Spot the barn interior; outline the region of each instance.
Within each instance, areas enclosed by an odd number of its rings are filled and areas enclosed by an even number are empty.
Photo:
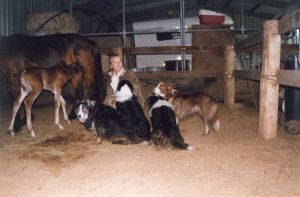
[[[161,81],[175,84],[178,90],[185,93],[198,92],[212,95],[220,105],[221,131],[205,137],[200,136],[205,128],[200,118],[193,116],[180,122],[179,126],[185,141],[195,148],[191,151],[174,150],[170,148],[155,150],[152,146],[134,145],[122,146],[104,142],[97,144],[94,136],[77,121],[73,121],[69,127],[65,122],[65,130],[58,130],[54,123],[53,96],[47,92],[43,93],[33,107],[34,118],[33,123],[37,135],[34,139],[28,134],[26,124],[14,138],[6,134],[12,111],[12,99],[5,76],[0,71],[0,129],[0,169],[0,196],[300,196],[300,190],[297,184],[300,180],[300,170],[298,164],[300,160],[300,70],[300,0],[154,0],[150,1],[140,0],[0,0],[0,39],[15,34],[37,35],[35,36],[63,33],[74,33],[82,35],[96,42],[100,50],[103,73],[109,70],[109,57],[113,52],[123,56],[125,68],[136,74],[142,85],[143,96],[147,97],[155,86]],[[64,89],[65,98],[74,96],[69,86]],[[147,106],[143,109],[148,118],[149,111]]]

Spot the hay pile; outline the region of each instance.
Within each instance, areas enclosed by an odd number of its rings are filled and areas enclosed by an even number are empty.
[[[71,15],[64,13],[55,17],[51,20],[40,30],[46,34],[65,33],[78,33],[79,28],[79,24],[78,23]],[[37,29],[47,20],[51,17],[58,13],[56,12],[46,12],[42,13],[32,14],[27,15],[27,19],[26,28],[28,34],[35,34]]]

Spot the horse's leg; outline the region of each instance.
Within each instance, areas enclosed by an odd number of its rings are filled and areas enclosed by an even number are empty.
[[[9,128],[8,129],[8,133],[9,131],[11,135],[14,136],[14,125],[17,112],[18,112],[22,102],[23,102],[24,98],[30,93],[25,91],[24,90],[22,87],[19,95],[17,99],[15,100],[12,113],[12,118],[10,122]]]
[[[15,133],[20,131],[20,130],[25,123],[24,119],[22,119],[21,112],[24,112],[21,110],[24,110],[24,107],[21,105],[19,109],[16,113],[14,122],[13,127],[13,129],[12,129]],[[9,95],[11,102],[12,100],[11,105],[12,109],[14,106],[14,102],[18,97],[19,89],[17,89],[13,88],[14,84],[10,82],[11,84],[11,86],[9,91]]]
[[[67,122],[70,126],[70,119],[69,121],[68,116],[66,110],[66,103],[63,97],[62,96],[61,94],[60,99],[60,100],[62,108],[65,121],[67,121]]]
[[[64,127],[60,124],[59,117],[60,102],[61,100],[61,92],[60,90],[56,90],[54,91],[55,97],[55,123],[59,128],[60,129],[64,129]]]
[[[25,106],[26,116],[28,131],[29,131],[31,136],[34,137],[35,137],[35,132],[33,131],[31,115],[32,107],[33,103],[37,98],[41,92],[41,90],[37,90],[33,89],[25,100],[24,102]]]
[[[75,77],[71,79],[71,84],[72,86],[75,91],[75,102],[73,104],[70,114],[68,115],[68,119],[71,120],[73,120],[77,118],[76,113],[75,114],[76,107],[75,105],[76,101],[82,100],[83,96],[84,96],[84,92],[83,88],[82,81],[81,77]]]

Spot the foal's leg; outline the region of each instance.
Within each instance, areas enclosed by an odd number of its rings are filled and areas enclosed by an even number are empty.
[[[63,113],[65,121],[68,121],[66,122],[70,125],[71,124],[66,111],[66,103],[63,97],[61,96],[60,95],[60,100],[63,111]]]
[[[31,114],[32,106],[34,102],[37,98],[41,92],[43,90],[33,89],[25,100],[24,102],[25,106],[27,122],[28,131],[29,131],[31,136],[34,137],[35,137],[35,133],[32,126]]]
[[[14,102],[14,104],[12,114],[12,118],[10,122],[9,128],[8,129],[8,133],[9,131],[11,135],[14,136],[14,132],[13,128],[15,120],[16,115],[20,107],[20,106],[24,99],[29,93],[28,91],[25,91],[22,87],[20,93],[18,97]]]
[[[61,97],[61,92],[60,90],[56,90],[56,87],[54,91],[55,97],[55,123],[59,128],[60,129],[64,129],[64,127],[60,124],[59,117],[59,113]]]

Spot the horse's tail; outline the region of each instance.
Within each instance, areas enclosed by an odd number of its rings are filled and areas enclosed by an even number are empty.
[[[94,95],[98,102],[99,100],[102,104],[105,98],[105,93],[106,89],[104,86],[103,72],[102,67],[101,56],[100,51],[98,47],[95,42],[94,51],[95,65],[94,80],[96,91],[95,90],[96,95]]]

